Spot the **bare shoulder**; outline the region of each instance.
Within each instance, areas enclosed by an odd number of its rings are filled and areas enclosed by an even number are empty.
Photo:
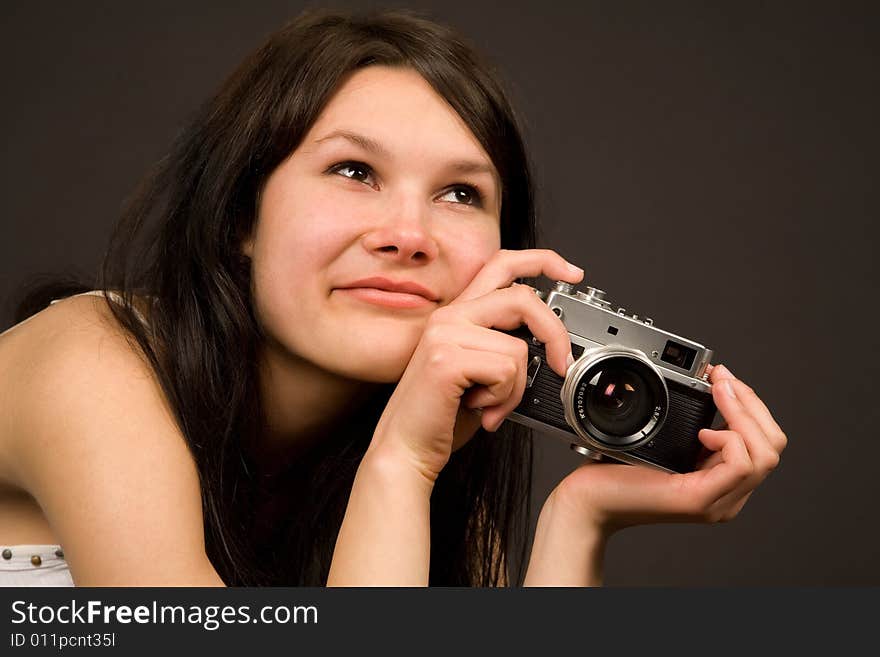
[[[148,363],[127,339],[101,296],[72,297],[53,305],[0,337],[1,411],[9,411],[0,432],[8,477],[36,499],[63,546],[76,585],[223,585],[205,555],[198,471],[163,391]]]
[[[62,403],[75,403],[78,407],[95,397],[84,393],[93,385],[125,382],[125,388],[116,394],[120,397],[145,393],[151,386],[153,375],[139,353],[132,349],[102,297],[81,296],[65,299],[50,306],[0,335],[0,396],[3,414],[7,421],[0,431],[0,447],[3,453],[20,450],[36,443],[27,430],[34,429],[37,422],[49,422],[63,411]]]

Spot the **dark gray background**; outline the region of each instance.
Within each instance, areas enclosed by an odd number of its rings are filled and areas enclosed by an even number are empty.
[[[877,211],[878,23],[869,3],[756,3],[585,2],[577,9],[542,3],[431,0],[403,4],[457,27],[498,65],[521,114],[539,185],[541,243],[585,267],[588,282],[605,290],[614,303],[655,319],[656,325],[702,342],[763,398],[790,439],[780,468],[759,488],[735,522],[719,525],[658,525],[627,529],[611,539],[606,564],[607,585],[880,585],[880,534],[877,524],[878,399],[876,228]],[[122,201],[192,113],[246,53],[306,5],[299,2],[226,3],[200,2],[160,4],[4,2],[0,8],[4,143],[0,156],[3,207],[0,237],[0,331],[11,325],[10,293],[32,274],[60,270],[94,273]],[[539,437],[535,511],[558,480],[581,461],[561,441]]]

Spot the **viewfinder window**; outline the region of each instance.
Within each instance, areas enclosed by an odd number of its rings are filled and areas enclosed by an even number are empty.
[[[696,357],[696,350],[685,346],[671,340],[668,340],[660,360],[689,371]]]

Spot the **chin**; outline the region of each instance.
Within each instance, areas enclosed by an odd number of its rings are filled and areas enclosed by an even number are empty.
[[[342,364],[346,369],[358,372],[358,379],[380,382],[391,382],[399,380],[407,366],[421,338],[424,328],[424,321],[405,324],[398,319],[384,319],[376,322],[364,321],[353,322],[339,338],[340,347],[335,349],[336,355],[335,361]]]
[[[368,360],[335,360],[331,363],[316,363],[320,366],[338,376],[357,381],[381,384],[398,382],[402,376],[408,363],[406,359],[380,360],[372,358]]]

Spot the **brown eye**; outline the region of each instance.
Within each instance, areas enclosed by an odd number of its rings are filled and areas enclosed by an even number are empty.
[[[478,190],[471,186],[465,185],[455,187],[449,190],[441,199],[451,195],[455,200],[453,201],[460,204],[471,205],[478,207],[482,207],[482,197]]]
[[[344,162],[333,166],[330,170],[331,173],[338,173],[343,176],[359,182],[363,182],[369,184],[366,179],[371,175],[372,169],[366,164],[358,162]]]

